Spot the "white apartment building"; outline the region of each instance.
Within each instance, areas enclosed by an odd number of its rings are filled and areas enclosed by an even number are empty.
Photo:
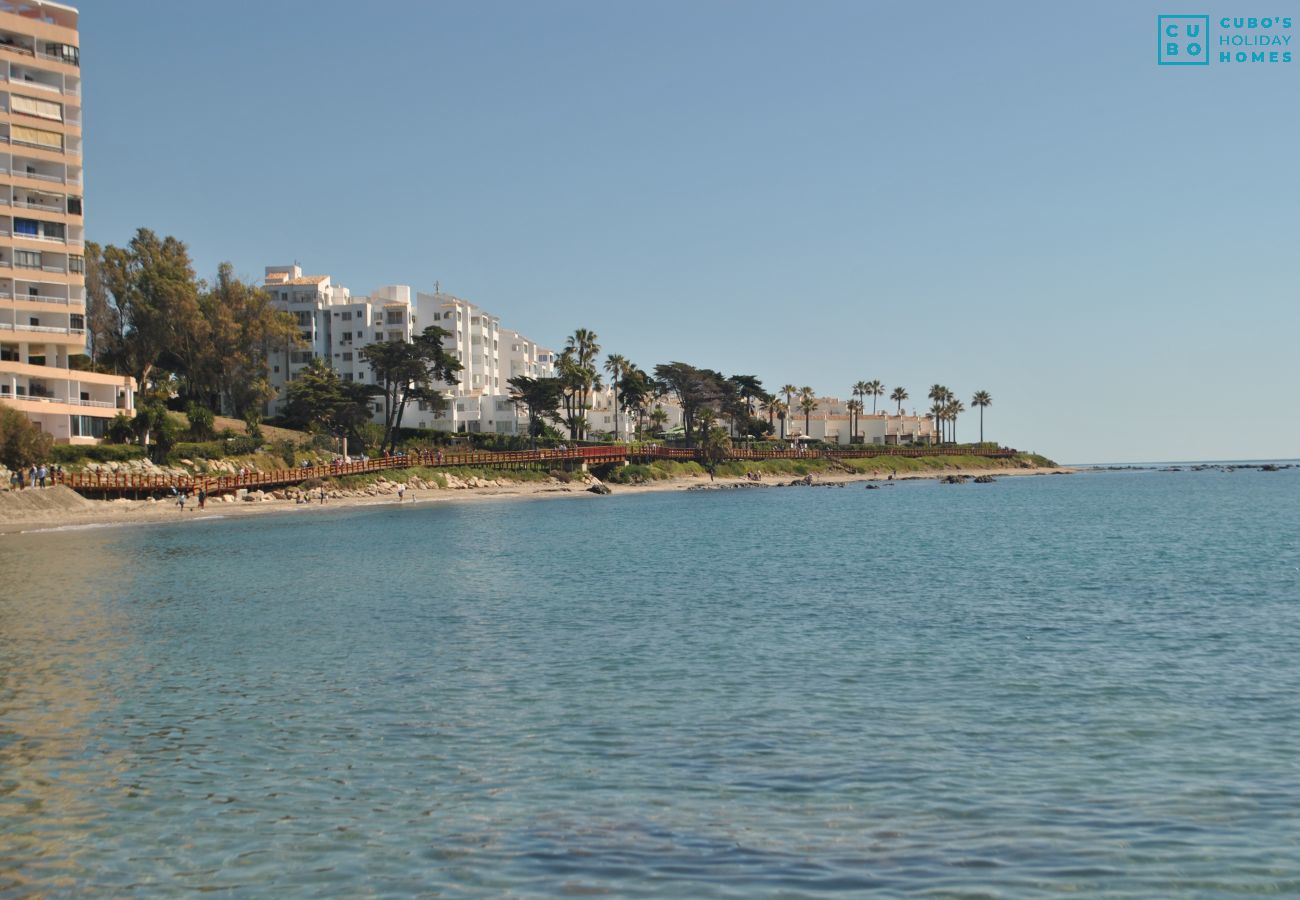
[[[428,326],[438,326],[448,333],[442,347],[462,364],[459,385],[443,385],[448,398],[439,410],[424,402],[412,402],[403,414],[403,427],[476,433],[521,434],[527,431],[527,414],[509,401],[508,379],[522,374],[540,378],[553,374],[556,354],[514,331],[501,328],[499,318],[470,302],[440,291],[413,294],[407,285],[388,285],[365,297],[354,297],[346,287],[334,285],[328,275],[307,275],[296,265],[266,267],[264,285],[277,308],[295,315],[305,347],[271,351],[270,378],[278,397],[268,405],[268,415],[277,415],[283,410],[286,385],[314,358],[322,358],[347,381],[374,383],[373,373],[359,351],[370,343],[395,340],[410,341]],[[383,402],[375,402],[375,421],[382,421]]]
[[[93,443],[104,435],[106,425],[119,413],[134,415],[134,379],[72,369],[72,358],[86,354],[83,203],[82,86],[79,58],[78,10],[53,2],[0,0],[0,401],[22,412],[38,427],[61,443]]]

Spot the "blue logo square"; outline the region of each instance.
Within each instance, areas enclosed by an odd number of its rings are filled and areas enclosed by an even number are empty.
[[[1160,15],[1158,19],[1158,65],[1209,65],[1209,15]]]

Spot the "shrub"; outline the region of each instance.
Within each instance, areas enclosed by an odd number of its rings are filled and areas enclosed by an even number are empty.
[[[20,412],[10,407],[0,405],[0,462],[13,471],[43,462],[48,458],[52,444],[52,438],[38,428]]]
[[[195,441],[204,441],[212,438],[214,431],[214,415],[212,411],[198,403],[193,402],[188,405],[186,414],[189,425],[189,437]]]
[[[144,448],[134,445],[99,444],[101,445],[56,445],[51,452],[51,460],[61,464],[73,464],[87,462],[121,462],[145,458]]]
[[[129,444],[134,436],[134,429],[131,418],[119,412],[109,424],[106,429],[106,438],[114,444]]]

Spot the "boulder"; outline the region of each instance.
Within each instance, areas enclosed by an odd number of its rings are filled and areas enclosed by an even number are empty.
[[[983,484],[995,482],[994,476],[985,474],[974,478],[974,483],[978,483]]]
[[[612,493],[611,489],[606,485],[598,481],[587,488],[587,491],[599,495],[608,495]]]

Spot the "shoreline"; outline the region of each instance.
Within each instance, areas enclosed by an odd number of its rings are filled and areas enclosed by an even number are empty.
[[[305,514],[343,509],[398,506],[421,506],[431,503],[479,502],[488,500],[515,499],[601,498],[586,489],[594,481],[569,484],[528,482],[488,487],[406,489],[406,500],[398,501],[396,493],[381,493],[373,496],[329,497],[325,503],[267,499],[254,502],[214,503],[199,511],[192,500],[183,512],[171,500],[91,500],[79,497],[78,507],[22,510],[7,509],[0,503],[0,535],[49,533],[90,528],[211,521],[274,514]],[[631,485],[609,485],[613,496],[705,489],[776,487],[789,484],[796,476],[768,476],[755,483],[735,478],[721,478],[711,481],[703,476],[687,476]],[[892,482],[937,480],[952,476],[1022,476],[1075,474],[1078,468],[1062,467],[951,468],[894,474]],[[838,473],[815,476],[814,485],[891,482],[887,473]]]

